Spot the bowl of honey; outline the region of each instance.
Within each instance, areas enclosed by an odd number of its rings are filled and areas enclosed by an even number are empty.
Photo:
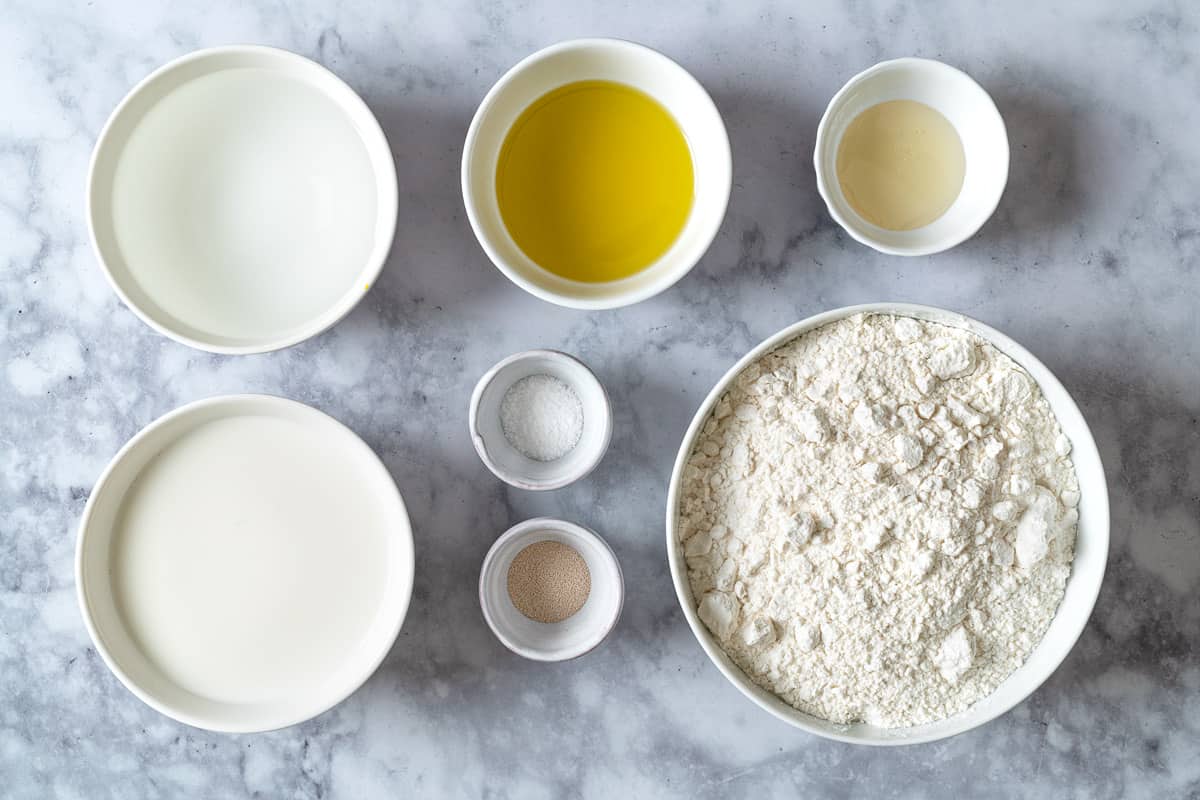
[[[615,308],[644,300],[676,283],[701,259],[723,222],[731,188],[732,160],[725,124],[707,92],[687,71],[663,54],[642,45],[616,39],[577,39],[556,44],[532,54],[508,71],[484,97],[467,132],[462,167],[463,200],[472,229],[490,260],[512,281],[537,297],[564,306],[585,309]]]
[[[817,185],[831,215],[853,238],[883,253],[908,256],[927,255],[949,249],[973,235],[993,213],[1007,184],[1009,148],[1005,125],[992,99],[978,83],[954,67],[929,59],[903,58],[879,63],[851,78],[831,101],[819,125],[813,154]]]

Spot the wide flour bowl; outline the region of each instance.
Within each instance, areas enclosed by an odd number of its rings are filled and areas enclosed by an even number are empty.
[[[932,307],[893,303],[878,303],[845,307],[815,315],[779,331],[748,352],[717,383],[701,405],[686,432],[671,475],[666,514],[667,553],[674,585],[687,622],[707,655],[727,679],[756,704],[794,727],[831,739],[864,745],[901,745],[939,740],[971,729],[1002,715],[1037,689],[1063,661],[1079,637],[1093,609],[1105,571],[1109,540],[1109,506],[1103,467],[1092,434],[1076,404],[1059,381],[1035,356],[1005,335],[969,317]],[[1061,605],[1045,634],[1026,662],[990,694],[963,712],[938,722],[906,728],[886,729],[863,723],[844,725],[824,720],[797,710],[756,684],[729,658],[698,616],[678,535],[677,518],[683,470],[697,436],[712,409],[734,379],[748,364],[792,339],[827,324],[859,314],[904,315],[963,329],[979,336],[1019,364],[1034,378],[1072,446],[1072,455],[1080,487],[1079,522],[1073,567]]]

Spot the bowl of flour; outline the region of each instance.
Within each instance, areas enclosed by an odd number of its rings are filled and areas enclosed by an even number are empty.
[[[884,746],[932,741],[971,729],[1004,713],[1039,687],[1065,658],[1087,622],[1100,588],[1107,558],[1109,515],[1103,467],[1088,425],[1061,383],[1034,356],[1006,336],[972,319],[940,309],[906,304],[872,304],[832,310],[788,327],[757,346],[726,373],[703,402],[683,440],[670,482],[666,526],[672,577],[685,617],[704,650],[725,677],[759,706],[797,727],[831,739]]]

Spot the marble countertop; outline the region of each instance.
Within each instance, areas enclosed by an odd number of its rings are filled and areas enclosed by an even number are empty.
[[[0,797],[663,797],[794,796],[1167,798],[1200,794],[1200,271],[1200,13],[1175,2],[933,5],[875,0],[786,3],[328,2],[92,3],[12,1],[0,17],[0,452]],[[1068,660],[1033,697],[991,724],[941,743],[882,751],[828,742],[788,727],[746,701],[705,658],[678,609],[665,563],[662,521],[668,472],[684,429],[704,394],[739,355],[780,327],[823,309],[872,300],[916,301],[963,311],[1011,334],[1059,375],[1091,423],[1108,471],[1113,528],[1110,568],[1093,618]],[[159,414],[204,395],[272,392],[313,404],[348,424],[382,455],[411,507],[419,559],[412,609],[391,656],[357,694],[316,720],[271,734],[228,736],[187,728],[151,711],[116,682],[91,646],[74,601],[74,530],[93,482],[120,445]],[[123,93],[157,65],[197,47],[236,42],[275,44],[321,61],[358,90],[380,119],[395,152],[401,195],[396,245],[380,282],[348,318],[317,339],[272,355],[227,358],[196,352],[153,333],[116,300],[92,258],[82,212],[84,178],[94,137]],[[671,291],[629,309],[587,313],[553,307],[522,293],[488,263],[465,221],[457,177],[464,133],[478,100],[508,66],[540,46],[579,35],[614,35],[648,43],[678,60],[708,88],[729,125],[736,182],[721,234],[697,268]],[[911,259],[881,256],[849,240],[828,217],[815,191],[810,148],[826,100],[857,70],[901,54],[939,58],[965,69],[993,95],[1008,125],[1013,155],[1009,187],[995,216],[979,235],[944,255]],[[623,620],[603,648],[573,663],[538,665],[509,654],[486,629],[475,598],[476,571],[493,538],[514,522],[539,514],[560,515],[598,528],[620,556],[629,588]],[[500,356],[537,345],[566,349],[590,363],[612,394],[616,426],[611,451],[596,473],[571,488],[537,495],[504,487],[479,463],[466,434],[466,404],[475,379]]]

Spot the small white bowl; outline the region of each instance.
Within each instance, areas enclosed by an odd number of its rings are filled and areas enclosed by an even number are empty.
[[[159,712],[190,726],[225,732],[259,732],[310,720],[350,695],[373,673],[395,642],[409,605],[414,575],[413,537],[404,503],[389,472],[372,450],[348,428],[316,409],[275,396],[239,395],[209,398],[189,404],[156,419],[121,448],[100,477],[87,502],[79,528],[75,568],[78,600],[87,630],[105,664],[134,695]]]
[[[97,140],[88,175],[87,216],[92,246],[107,279],[123,302],[145,323],[174,340],[202,350],[231,354],[256,353],[287,347],[322,332],[347,314],[376,280],[389,253],[397,217],[397,184],[391,151],[377,120],[355,92],[326,68],[288,51],[256,46],[231,46],[196,51],[169,63],[142,80],[116,108]]]
[[[582,526],[558,519],[536,518],[515,525],[497,539],[486,556],[480,573],[479,592],[481,608],[487,624],[499,640],[514,653],[533,660],[550,662],[567,660],[583,655],[597,647],[615,627],[623,606],[624,587],[621,569],[613,551],[598,534]],[[586,562],[590,577],[590,593],[584,605],[576,614],[558,623],[543,623],[529,619],[514,606],[507,590],[507,576],[512,561],[523,549],[540,541],[556,541],[572,547]]]
[[[521,288],[544,300],[564,306],[583,309],[607,309],[640,302],[668,288],[689,272],[709,247],[724,218],[732,183],[732,158],[726,129],[719,113],[707,92],[688,72],[666,56],[645,46],[621,40],[597,38],[565,41],[536,52],[515,65],[493,86],[481,103],[467,132],[462,165],[462,189],[467,215],[479,243],[496,267]],[[502,220],[496,194],[496,169],[501,147],[513,123],[530,104],[556,87],[582,80],[608,80],[636,88],[661,103],[682,128],[690,149],[695,177],[694,204],[682,233],[661,258],[635,275],[617,281],[593,283],[575,281],[553,274],[534,263],[515,243]]]
[[[818,189],[832,217],[856,240],[883,253],[906,256],[927,255],[947,250],[973,235],[995,211],[1006,185],[1009,165],[1009,146],[1004,122],[990,96],[978,83],[961,71],[935,60],[904,58],[882,62],[852,77],[830,102],[820,122],[813,156]],[[853,209],[842,192],[836,169],[837,154],[845,130],[860,113],[877,104],[898,99],[916,100],[940,112],[956,129],[964,149],[966,168],[962,189],[952,206],[937,220],[919,229],[894,232],[866,221]]]
[[[752,349],[727,371],[701,404],[682,441],[669,484],[666,520],[667,551],[675,590],[687,622],[706,654],[729,682],[760,707],[793,726],[826,738],[862,745],[903,745],[934,741],[965,732],[1002,715],[1034,692],[1062,663],[1081,634],[1091,614],[1103,580],[1109,548],[1109,502],[1103,466],[1090,429],[1074,401],[1056,377],[1035,356],[1004,334],[964,315],[932,307],[899,303],[878,303],[844,307],[812,316],[781,330]],[[735,379],[750,363],[794,338],[821,326],[859,314],[887,314],[913,317],[964,329],[976,334],[1014,360],[1034,378],[1072,446],[1071,451],[1081,494],[1075,556],[1064,597],[1049,627],[1025,663],[1004,680],[997,689],[961,713],[933,723],[907,728],[882,728],[863,723],[842,725],[801,712],[756,684],[727,655],[698,616],[678,535],[678,512],[683,471],[696,439],[714,406]]]
[[[507,357],[491,368],[478,382],[471,397],[468,423],[472,442],[483,463],[500,479],[515,487],[528,490],[549,490],[564,487],[587,475],[601,461],[610,443],[613,425],[611,407],[607,393],[592,371],[579,360],[567,354],[551,350],[530,350]],[[500,412],[503,399],[510,387],[522,378],[543,373],[559,379],[569,386],[579,398],[583,411],[583,430],[579,441],[571,451],[557,460],[542,462],[528,458],[509,442],[502,429]]]

